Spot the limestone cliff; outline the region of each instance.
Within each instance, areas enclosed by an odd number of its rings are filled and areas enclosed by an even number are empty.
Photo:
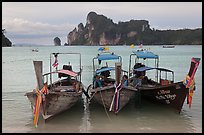
[[[146,20],[132,20],[125,22],[121,22],[115,23],[110,19],[103,15],[99,15],[95,12],[91,12],[87,15],[85,27],[82,23],[81,23],[68,34],[67,39],[68,45],[115,45],[132,44],[132,43],[136,44],[140,43],[152,45],[150,44],[202,44],[202,28],[200,28],[192,30],[188,29],[174,30],[159,30],[151,29],[148,21]]]
[[[130,42],[131,38],[133,38],[137,39],[137,34],[147,29],[149,29],[149,26],[148,21],[142,20],[132,20],[128,22],[119,22],[118,24],[114,23],[111,19],[108,18],[103,15],[99,15],[94,12],[90,12],[87,16],[86,23],[85,27],[81,22],[76,29],[75,27],[74,30],[69,33],[67,37],[69,46],[70,45],[81,45],[79,44],[88,45],[112,45],[123,44],[129,42]]]
[[[2,47],[11,47],[12,46],[12,42],[4,35],[5,29],[3,29],[2,32]]]
[[[61,46],[61,41],[59,37],[55,37],[54,40],[54,45],[57,46]]]

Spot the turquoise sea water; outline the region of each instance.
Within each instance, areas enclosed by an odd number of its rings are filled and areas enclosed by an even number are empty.
[[[118,115],[116,115],[111,112],[106,113],[103,106],[96,104],[87,105],[84,99],[83,100],[67,111],[57,116],[45,124],[41,123],[39,124],[38,128],[34,128],[33,123],[33,117],[30,103],[24,94],[29,91],[35,88],[37,84],[33,64],[33,60],[43,60],[43,73],[48,72],[49,70],[49,59],[50,53],[57,52],[77,52],[82,54],[82,65],[83,69],[82,76],[82,81],[85,86],[88,86],[92,81],[92,58],[96,56],[98,52],[98,46],[63,46],[59,47],[49,46],[43,46],[41,47],[20,47],[2,48],[2,133],[9,132],[15,133],[18,132],[85,132],[120,132],[130,133],[128,132],[142,133],[146,132],[151,133],[155,132],[160,133],[162,132],[169,133],[187,132],[186,133],[202,132],[202,58],[199,66],[199,67],[195,76],[196,88],[193,98],[192,106],[190,109],[185,102],[180,114],[176,113],[172,109],[148,102],[149,101],[142,101],[141,108],[135,107],[134,103],[130,103],[120,111]],[[159,55],[160,60],[159,62],[161,67],[169,68],[175,72],[175,81],[183,80],[189,69],[192,56],[193,57],[202,57],[202,46],[192,46],[187,45],[183,46],[177,46],[174,48],[162,48],[162,46],[144,46],[143,48],[149,49]],[[129,55],[135,49],[132,49],[128,46],[109,46],[110,50],[122,56],[124,69],[128,70],[129,60]],[[33,52],[30,50],[38,48],[39,52]]]

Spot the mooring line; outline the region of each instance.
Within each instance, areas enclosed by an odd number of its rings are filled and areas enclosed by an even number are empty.
[[[105,106],[103,98],[101,92],[101,91],[100,89],[100,94],[103,104],[106,114],[110,121],[112,121],[109,115]]]

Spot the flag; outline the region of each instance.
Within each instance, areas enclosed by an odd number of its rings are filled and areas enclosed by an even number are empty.
[[[57,57],[55,57],[55,61],[52,65],[53,67],[57,67],[58,66],[58,62]]]

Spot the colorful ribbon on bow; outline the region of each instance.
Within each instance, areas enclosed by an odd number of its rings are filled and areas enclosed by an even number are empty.
[[[199,65],[199,61],[197,61],[193,58],[192,57],[191,62],[195,63],[195,66],[191,75],[192,76],[187,75],[183,81],[183,84],[187,87],[185,88],[189,88],[189,91],[187,97],[187,104],[189,104],[189,108],[191,108],[193,94],[195,89],[195,81],[194,76]]]
[[[37,125],[39,117],[40,111],[40,107],[42,103],[42,101],[45,101],[45,96],[43,96],[48,94],[48,90],[47,83],[45,83],[43,88],[42,88],[40,91],[37,87],[35,91],[37,96],[36,99],[35,107],[34,112],[34,126],[37,127]]]
[[[189,91],[187,97],[187,104],[189,104],[189,108],[191,108],[193,94],[195,89],[194,90],[195,86],[195,81],[194,77],[192,81],[192,79],[190,79],[189,75],[187,75],[183,82],[187,89],[188,87],[189,89]]]
[[[120,108],[120,90],[122,89],[122,85],[121,82],[118,86],[114,85],[115,86],[115,90],[113,98],[111,104],[109,111],[113,110],[112,109],[113,103],[114,105],[114,112],[117,113],[118,113],[118,112]]]

